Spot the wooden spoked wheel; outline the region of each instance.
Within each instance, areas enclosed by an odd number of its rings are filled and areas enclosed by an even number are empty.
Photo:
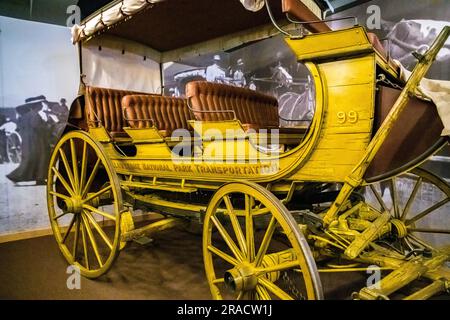
[[[376,203],[379,209],[391,212],[394,219],[392,221],[392,233],[395,237],[394,245],[401,253],[418,252],[425,249],[432,250],[450,244],[450,186],[445,181],[433,174],[421,168],[416,168],[406,174],[378,183],[369,186],[369,191],[366,192],[366,197],[371,199],[370,203]]]
[[[49,166],[47,185],[47,202],[50,221],[58,246],[68,263],[78,267],[82,275],[91,278],[98,277],[106,272],[111,266],[119,251],[120,235],[120,215],[123,205],[119,182],[111,163],[103,151],[103,147],[86,133],[81,131],[72,131],[63,136],[53,150]]]
[[[316,265],[308,244],[298,225],[284,205],[274,195],[264,188],[256,184],[244,182],[233,182],[225,185],[218,189],[210,201],[205,217],[203,233],[203,250],[206,275],[212,295],[214,299],[287,299],[323,299],[321,284]]]

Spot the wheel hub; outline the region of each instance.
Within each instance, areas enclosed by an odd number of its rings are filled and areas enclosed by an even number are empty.
[[[80,196],[77,196],[64,200],[63,211],[66,212],[70,212],[76,214],[78,214],[82,212],[83,208],[83,201],[81,197]]]
[[[407,236],[408,232],[407,227],[403,221],[397,219],[393,219],[392,218],[391,223],[395,230],[398,237],[399,238],[403,238]]]
[[[226,286],[234,292],[254,290],[256,286],[257,282],[257,277],[255,272],[255,268],[249,264],[241,264],[232,269],[225,272],[224,279]]]

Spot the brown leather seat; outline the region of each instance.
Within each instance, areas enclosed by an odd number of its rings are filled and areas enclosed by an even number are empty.
[[[187,97],[190,101],[196,119],[203,121],[215,121],[232,120],[234,116],[240,121],[245,131],[253,130],[258,131],[262,129],[278,129],[280,134],[293,134],[302,135],[306,132],[306,128],[282,128],[279,126],[278,103],[277,98],[248,89],[228,85],[202,81],[193,81],[186,84],[186,93]]]
[[[89,126],[93,127],[104,126],[113,138],[129,137],[123,130],[123,127],[127,125],[122,115],[121,101],[124,96],[132,94],[145,94],[137,92],[124,90],[111,89],[96,87],[86,87],[85,100],[87,109]]]
[[[186,84],[186,95],[190,102],[196,119],[203,121],[216,121],[231,120],[235,117],[242,123],[244,127],[249,129],[276,128],[279,126],[278,105],[276,98],[248,89],[221,84],[202,81],[193,81]]]
[[[131,128],[148,128],[154,126],[159,129],[161,134],[166,137],[170,136],[173,131],[177,129],[189,129],[188,120],[193,118],[185,99],[164,96],[148,95],[128,95],[122,98],[122,106],[125,119]]]

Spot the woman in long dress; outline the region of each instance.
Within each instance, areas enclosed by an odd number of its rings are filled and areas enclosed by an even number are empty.
[[[18,131],[22,138],[22,159],[19,166],[13,171],[7,175],[8,179],[16,183],[21,182],[36,181],[37,185],[45,184],[50,153],[49,139],[47,127],[47,123],[43,119],[39,113],[43,107],[42,101],[27,104],[17,107],[17,111],[21,115],[18,121]]]

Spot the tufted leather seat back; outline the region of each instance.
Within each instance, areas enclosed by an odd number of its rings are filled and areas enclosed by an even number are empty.
[[[101,123],[110,134],[113,137],[124,135],[123,127],[127,124],[123,118],[122,114],[121,101],[124,96],[132,94],[144,94],[136,92],[96,87],[86,87],[86,95],[85,99],[86,103],[89,126],[94,127],[98,127]]]
[[[278,103],[276,98],[249,89],[241,88],[223,84],[214,83],[203,81],[193,81],[186,84],[186,93],[187,97],[190,101],[196,119],[203,121],[220,121],[233,119],[233,114],[230,110],[234,111],[237,119],[247,128],[251,128],[255,129],[279,127],[278,107]]]
[[[135,128],[147,128],[154,125],[160,130],[165,131],[165,136],[170,136],[173,131],[177,129],[189,129],[188,120],[193,118],[187,105],[187,101],[184,99],[164,96],[136,95],[127,95],[122,100],[122,104],[124,116],[130,127]]]

